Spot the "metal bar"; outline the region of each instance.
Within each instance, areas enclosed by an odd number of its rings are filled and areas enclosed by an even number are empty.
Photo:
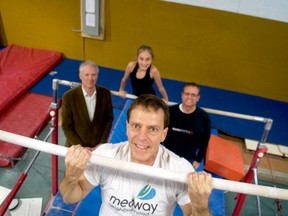
[[[165,179],[170,181],[174,181],[187,184],[187,173],[174,172],[167,170],[150,166],[145,165],[136,163],[123,161],[101,156],[93,154],[89,162],[95,164],[112,168],[141,175],[144,175],[148,173],[150,177]],[[215,189],[225,190],[238,193],[243,193],[251,195],[262,196],[272,198],[277,198],[279,199],[288,200],[288,190],[283,189],[251,184],[239,182],[216,178],[213,177],[212,184]],[[0,130],[0,140],[19,145],[29,148],[31,148],[48,153],[64,157],[66,155],[68,148],[63,146],[56,145],[49,143],[33,139],[23,136]]]

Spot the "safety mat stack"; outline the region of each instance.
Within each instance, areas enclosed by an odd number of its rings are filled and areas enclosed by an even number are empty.
[[[30,137],[34,137],[46,124],[43,124],[49,117],[48,109],[52,101],[51,97],[41,95],[28,92],[29,88],[39,81],[44,75],[48,73],[58,64],[62,61],[62,53],[55,51],[30,48],[15,45],[10,45],[0,51],[0,73],[1,77],[0,82],[0,129],[10,132]],[[19,160],[26,149],[25,148],[1,141],[0,144],[0,166],[5,167],[13,167],[13,164]]]

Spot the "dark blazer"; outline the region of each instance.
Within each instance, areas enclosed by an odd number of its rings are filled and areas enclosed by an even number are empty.
[[[90,121],[88,111],[86,107],[86,103],[83,94],[81,85],[66,92],[63,97],[62,108],[62,127],[65,135],[67,139],[66,142],[66,146],[68,147],[79,144],[86,147],[94,147],[100,143],[106,143],[111,129],[113,120],[114,118],[113,111],[111,94],[109,90],[101,86],[96,86],[96,110],[92,122]]]

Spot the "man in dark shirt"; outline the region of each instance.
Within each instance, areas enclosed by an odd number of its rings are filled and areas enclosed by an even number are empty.
[[[169,107],[170,115],[170,121],[168,133],[164,143],[164,146],[180,156],[185,158],[190,161],[195,169],[196,170],[205,156],[208,144],[210,138],[211,128],[211,121],[209,115],[202,109],[196,105],[200,98],[200,86],[193,82],[184,85],[181,96],[182,96],[182,103]]]

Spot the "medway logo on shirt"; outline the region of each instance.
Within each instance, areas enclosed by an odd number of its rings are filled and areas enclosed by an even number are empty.
[[[149,185],[145,185],[140,191],[137,196],[137,199],[130,199],[132,200],[122,199],[122,200],[114,196],[111,196],[109,202],[110,200],[109,205],[119,212],[126,213],[124,212],[129,212],[136,215],[153,215],[158,206],[158,204],[154,204],[150,202],[146,202],[144,201],[150,200],[154,198],[156,194],[156,190]]]

